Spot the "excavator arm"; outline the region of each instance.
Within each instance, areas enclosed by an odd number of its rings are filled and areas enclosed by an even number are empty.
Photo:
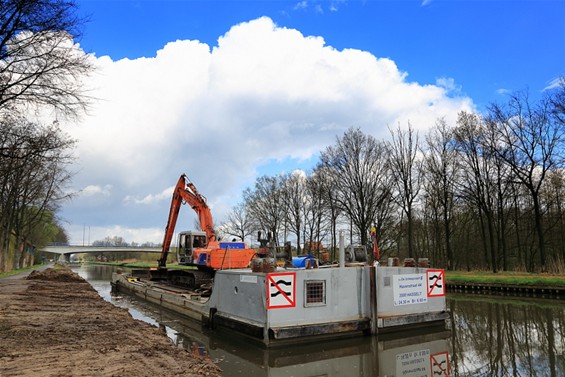
[[[213,228],[213,221],[211,212],[206,202],[205,197],[200,194],[194,185],[185,174],[182,174],[179,179],[174,189],[166,228],[162,248],[161,256],[158,262],[159,268],[165,268],[167,259],[177,220],[181,205],[185,203],[189,204],[193,210],[197,213],[201,228],[206,234],[209,242],[215,241],[216,237]]]

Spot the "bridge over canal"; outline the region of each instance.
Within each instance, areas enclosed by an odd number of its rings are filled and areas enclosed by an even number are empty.
[[[74,246],[70,245],[56,246],[51,245],[40,248],[38,251],[58,254],[60,260],[70,261],[70,257],[72,254],[85,253],[93,253],[97,254],[110,252],[121,253],[127,252],[152,253],[161,253],[161,247],[142,247],[120,246]]]

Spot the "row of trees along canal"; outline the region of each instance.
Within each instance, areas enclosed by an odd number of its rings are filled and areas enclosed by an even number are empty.
[[[89,100],[84,91],[81,79],[93,70],[86,54],[74,44],[84,23],[77,17],[76,6],[73,1],[61,0],[7,0],[0,2],[0,272],[27,265],[31,262],[26,251],[31,246],[56,240],[64,242],[65,236],[56,220],[56,212],[62,200],[68,197],[65,186],[70,180],[69,165],[72,161],[72,149],[75,142],[59,128],[56,118],[77,119],[88,106]]]
[[[250,238],[259,229],[269,229],[277,240],[296,239],[299,253],[302,242],[322,242],[335,252],[339,228],[348,228],[351,244],[368,245],[368,229],[376,226],[381,257],[430,258],[434,266],[456,269],[473,269],[547,271],[564,271],[565,253],[565,133],[565,78],[557,87],[545,92],[539,101],[532,104],[525,91],[511,95],[505,105],[491,104],[485,114],[461,112],[455,124],[449,124],[441,118],[423,138],[409,125],[392,129],[390,141],[380,141],[358,129],[351,128],[322,152],[317,167],[307,174],[295,172],[278,176],[263,176],[257,179],[254,187],[246,190],[241,203],[233,208],[227,222],[221,226],[222,233],[242,238]]]

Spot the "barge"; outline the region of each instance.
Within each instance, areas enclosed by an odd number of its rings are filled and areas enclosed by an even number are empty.
[[[319,266],[316,259],[307,257],[294,262],[289,242],[282,254],[277,253],[270,232],[264,240],[259,233],[260,250],[251,249],[243,242],[222,242],[216,237],[211,213],[206,201],[186,175],[182,173],[174,189],[158,269],[125,274],[113,273],[112,284],[117,291],[125,291],[145,300],[183,315],[213,329],[225,328],[247,336],[267,346],[278,344],[304,342],[366,334],[377,334],[426,326],[445,321],[447,317],[445,296],[444,271],[420,267],[405,267],[370,265],[355,262],[355,253],[351,253],[350,264],[346,264],[343,233],[340,231],[339,265]],[[195,268],[181,271],[166,268],[168,254],[179,212],[183,203],[187,203],[198,215],[201,231],[186,231],[178,233],[177,264]],[[281,258],[282,266],[278,268],[276,260]]]
[[[209,295],[147,279],[141,274],[113,273],[112,284],[116,290],[125,292],[185,316],[213,329],[229,329],[269,347],[282,344],[305,342],[362,335],[374,335],[408,330],[444,324],[447,319],[444,270],[416,267],[402,267],[345,263],[340,254],[340,264],[328,266],[307,265],[303,268],[276,268],[272,271],[258,272],[254,269],[232,269],[220,270],[215,273],[212,290]]]

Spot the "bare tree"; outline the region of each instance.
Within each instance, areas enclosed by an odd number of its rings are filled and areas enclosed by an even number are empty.
[[[37,236],[37,227],[47,223],[46,211],[55,212],[60,201],[67,197],[62,188],[71,177],[65,167],[70,158],[68,151],[74,142],[61,132],[56,124],[48,125],[31,122],[26,119],[33,110],[45,116],[45,109],[76,119],[87,107],[90,101],[83,86],[82,78],[94,69],[89,58],[75,43],[75,38],[80,35],[79,29],[83,21],[77,17],[75,2],[68,0],[7,0],[0,2],[0,125],[2,129],[0,140],[0,189],[0,271],[5,267],[10,250],[18,249],[18,243],[28,244],[31,238],[44,239]]]
[[[250,216],[244,204],[240,203],[232,208],[231,212],[228,214],[227,221],[220,227],[222,232],[227,235],[239,238],[243,241],[250,236],[256,231],[257,226]]]
[[[549,244],[553,244],[556,251],[559,251],[558,257],[565,262],[565,218],[564,214],[565,182],[565,172],[559,168],[548,173],[548,179],[541,192],[547,210],[546,215],[546,225],[550,240]]]
[[[270,232],[278,243],[278,234],[281,226],[285,218],[284,210],[286,207],[283,201],[284,197],[283,193],[282,180],[280,176],[272,177],[262,176],[257,179],[253,189],[248,188],[243,192],[244,203],[249,214],[257,221],[259,228]]]
[[[477,211],[477,217],[482,235],[484,258],[485,264],[490,260],[492,272],[498,272],[495,227],[496,198],[495,191],[495,167],[492,162],[492,154],[486,150],[485,133],[484,125],[481,118],[477,114],[462,112],[459,115],[454,135],[460,160],[463,166],[463,178],[460,183],[460,192],[470,204],[470,208]]]
[[[425,169],[427,173],[426,187],[427,195],[434,198],[438,202],[440,215],[442,220],[444,243],[448,270],[454,266],[454,259],[451,236],[452,232],[452,224],[454,212],[458,167],[456,153],[452,145],[452,133],[444,119],[439,119],[436,124],[436,127],[427,135],[426,140],[427,150],[425,156]]]
[[[9,0],[0,2],[0,109],[25,108],[31,106],[48,106],[71,116],[76,116],[87,106],[88,102],[80,79],[92,71],[92,66],[87,55],[75,45],[74,38],[79,36],[79,28],[83,23],[76,15],[75,2],[66,0]]]
[[[295,171],[282,177],[282,187],[284,198],[282,201],[285,207],[284,211],[286,223],[291,232],[295,234],[297,238],[297,251],[300,255],[302,241],[301,237],[304,224],[304,208],[306,204],[305,191],[306,181],[306,177],[304,173],[300,171]]]
[[[419,150],[419,143],[417,134],[408,122],[408,129],[404,131],[399,126],[395,132],[391,130],[392,142],[388,144],[390,153],[389,158],[395,193],[394,198],[406,216],[407,223],[408,255],[411,258],[416,258],[416,252],[414,242],[414,215],[415,205],[421,186],[423,179],[423,160],[416,157]]]
[[[387,149],[385,143],[380,143],[371,136],[363,134],[362,130],[351,128],[344,133],[343,137],[337,139],[335,145],[328,147],[320,154],[320,167],[327,169],[336,177],[336,200],[352,222],[360,237],[361,244],[368,245],[368,231],[371,226],[376,224],[379,210],[384,202],[390,200],[390,187],[387,181],[388,175],[386,163],[387,159]]]
[[[322,206],[322,210],[327,213],[328,221],[330,225],[331,245],[332,254],[330,258],[335,259],[335,253],[337,249],[337,222],[342,210],[337,200],[338,195],[336,190],[338,177],[332,173],[332,169],[324,167],[319,164],[313,173],[310,179],[315,182],[321,196]]]
[[[1,134],[0,141],[0,149],[2,153],[0,160],[0,229],[0,269],[4,266],[5,259],[11,243],[25,242],[36,226],[40,225],[43,221],[45,211],[55,212],[60,202],[68,197],[64,189],[70,178],[70,174],[66,171],[67,165],[73,160],[70,151],[75,142],[62,132],[56,123],[46,127],[41,127],[15,115],[10,117],[8,122],[6,116],[0,123]]]
[[[326,196],[324,190],[324,184],[320,179],[319,175],[315,173],[307,178],[305,186],[305,204],[303,208],[305,223],[304,241],[307,241],[320,243],[328,234],[327,228],[330,223],[327,209],[329,208],[326,202]]]
[[[535,227],[537,232],[540,261],[540,266],[543,272],[547,270],[546,251],[544,236],[543,215],[540,200],[540,193],[549,171],[559,166],[560,154],[564,146],[564,127],[557,117],[552,116],[552,103],[549,98],[545,97],[535,106],[530,103],[526,93],[518,93],[511,96],[508,106],[504,107],[494,104],[489,109],[489,115],[487,119],[495,131],[502,145],[492,149],[508,166],[519,181],[527,188],[533,202]]]

